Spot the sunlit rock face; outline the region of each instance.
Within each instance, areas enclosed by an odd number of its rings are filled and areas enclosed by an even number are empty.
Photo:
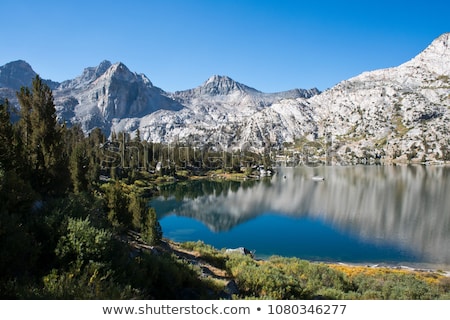
[[[448,144],[449,132],[446,125],[450,119],[450,65],[449,32],[434,40],[425,50],[409,61],[397,67],[367,72],[343,82],[317,96],[310,99],[309,103],[316,109],[315,120],[318,125],[319,136],[331,135],[334,140],[334,148],[341,157],[348,160],[350,156],[363,157],[363,152],[373,157],[378,156],[390,160],[400,157],[405,158],[412,158],[416,161],[441,159]]]
[[[82,75],[72,80],[63,82],[54,92],[57,109],[62,114],[73,114],[69,120],[73,123],[81,123],[83,129],[87,132],[96,127],[100,127],[108,134],[111,130],[112,125],[121,119],[127,118],[141,117],[160,109],[178,110],[182,107],[170,98],[166,97],[164,91],[154,86],[145,75],[133,73],[122,63],[112,64],[108,61],[104,61],[94,68],[86,68]],[[129,127],[127,131],[131,131],[136,128]]]
[[[59,83],[46,80],[53,90],[59,119],[70,124],[79,123],[86,133],[99,126],[107,134],[123,131],[135,134],[139,128],[142,139],[154,142],[171,143],[175,141],[198,145],[211,144],[226,150],[233,150],[246,148],[262,152],[268,149],[279,150],[287,143],[297,141],[315,141],[334,156],[333,164],[367,163],[373,160],[407,162],[429,162],[447,160],[450,156],[448,123],[450,119],[450,57],[449,42],[450,34],[446,33],[436,39],[418,55],[400,66],[367,72],[342,82],[323,92],[316,89],[294,89],[276,93],[265,93],[238,82],[226,76],[215,75],[196,88],[170,93],[155,86],[145,75],[132,72],[122,63],[101,62],[97,67],[86,68],[79,77]],[[35,73],[25,61],[15,61],[0,68],[0,99],[10,98],[16,105],[15,92],[20,86],[30,84]]]

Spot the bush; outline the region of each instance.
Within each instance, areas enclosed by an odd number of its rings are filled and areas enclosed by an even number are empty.
[[[98,229],[92,226],[89,218],[79,219],[69,218],[66,235],[62,236],[56,247],[56,253],[59,258],[64,261],[71,262],[77,261],[82,265],[91,261],[96,261],[100,262],[107,261],[111,258],[113,245],[112,244],[112,233],[103,229]]]
[[[270,262],[258,262],[249,257],[235,253],[229,255],[229,259],[226,264],[229,271],[236,279],[240,290],[243,295],[263,299],[299,299],[304,298],[304,288],[299,278],[286,272]]]
[[[69,271],[64,271],[55,269],[48,275],[43,278],[43,282],[44,286],[42,294],[42,298],[53,299],[133,299],[141,297],[138,290],[132,289],[130,285],[121,286],[113,276],[114,273],[104,264],[96,262],[90,262],[81,269],[74,265]]]
[[[195,242],[185,242],[181,244],[181,247],[185,249],[198,252],[203,260],[218,268],[222,269],[226,269],[226,262],[228,257],[223,250],[218,250],[211,246],[201,241]]]

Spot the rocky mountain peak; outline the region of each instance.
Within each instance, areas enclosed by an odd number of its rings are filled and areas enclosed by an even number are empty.
[[[74,79],[65,81],[61,85],[61,89],[73,89],[81,87],[85,87],[103,75],[111,66],[111,62],[107,60],[103,60],[98,66],[94,67],[88,67],[84,69],[81,75]]]
[[[428,47],[411,60],[404,64],[404,66],[416,67],[423,68],[431,72],[435,73],[439,75],[450,75],[450,33],[444,33],[433,41]]]
[[[32,80],[36,75],[35,71],[32,68],[26,61],[21,60],[17,60],[6,64],[0,67],[0,87],[5,87],[10,88],[15,90],[19,90],[23,86],[29,86]]]
[[[112,63],[108,60],[103,60],[95,69],[95,70],[94,74],[98,77],[105,73],[112,65]]]
[[[206,82],[205,84],[214,83],[212,84],[225,83],[235,83],[235,81],[229,77],[227,76],[216,75],[212,75]]]
[[[450,54],[450,33],[444,33],[433,41],[422,53],[424,55],[430,54],[430,53],[443,55],[445,56],[449,56]]]
[[[21,87],[31,87],[32,81],[36,76],[38,74],[34,71],[29,63],[23,60],[17,60],[6,64],[4,66],[0,66],[0,88],[7,89],[13,92],[20,90]],[[55,89],[60,83],[50,80],[42,79],[51,89]],[[14,98],[15,94],[11,95],[10,93],[9,99]]]
[[[130,71],[126,65],[121,62],[117,62],[112,65],[107,69],[105,73],[104,73],[106,78],[107,77],[113,78],[117,80],[122,80],[127,81],[136,78],[136,74]]]
[[[240,83],[235,81],[227,76],[213,75],[199,88],[202,94],[215,95],[227,95],[234,92],[258,92],[257,90],[244,85]]]
[[[110,69],[110,72],[115,73],[131,73],[131,72],[125,64],[121,62],[116,62],[118,63],[115,63],[109,67],[107,68]]]
[[[81,82],[91,82],[95,80],[104,74],[111,66],[111,62],[107,60],[103,60],[98,66],[85,68],[81,76],[80,77]]]

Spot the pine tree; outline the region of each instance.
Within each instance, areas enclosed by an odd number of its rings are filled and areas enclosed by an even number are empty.
[[[143,197],[138,194],[133,192],[130,196],[129,210],[132,216],[132,225],[134,229],[139,231],[143,228],[145,220],[145,217],[147,213],[147,202]]]
[[[115,227],[119,229],[126,229],[131,225],[132,219],[128,209],[128,199],[124,192],[120,181],[116,180],[114,184],[109,186],[106,193],[107,205],[109,210],[108,215],[108,219],[112,224]]]
[[[87,152],[89,155],[89,163],[87,175],[87,179],[90,186],[97,181],[98,181],[100,173],[101,168],[101,164],[104,158],[103,149],[100,148],[105,142],[106,138],[102,132],[100,128],[94,128],[90,133],[88,137],[88,141]]]
[[[13,141],[14,134],[13,129],[10,118],[9,104],[7,99],[4,103],[0,104],[0,168],[7,170],[13,168],[14,164],[14,157],[15,153]]]
[[[21,108],[21,119],[19,124],[19,128],[21,132],[20,136],[23,148],[22,149],[25,161],[30,169],[30,176],[34,189],[44,195],[58,194],[65,191],[69,181],[67,171],[67,159],[65,156],[62,140],[63,131],[61,126],[57,123],[56,116],[56,112],[51,89],[45,84],[38,75],[32,82],[32,90],[23,87],[17,94]]]
[[[70,167],[69,165],[71,175],[74,192],[77,193],[88,190],[88,177],[87,177],[89,162],[89,158],[86,151],[86,146],[84,142],[80,142],[75,145],[70,158]]]
[[[27,180],[30,180],[31,170],[31,144],[30,139],[32,130],[31,119],[31,109],[32,111],[31,97],[32,95],[28,87],[22,87],[17,94],[20,106],[19,120],[16,127],[15,136],[15,140],[17,145],[17,149],[20,154],[18,166],[20,169],[21,177]]]
[[[144,223],[141,234],[142,234],[142,238],[149,244],[151,245],[155,245],[161,242],[162,238],[162,234],[163,234],[161,226],[157,218],[156,212],[155,212],[154,208],[149,208]]]
[[[14,128],[10,119],[9,104],[6,99],[0,106],[0,250],[1,254],[0,265],[0,297],[8,297],[8,292],[12,287],[6,284],[13,279],[16,282],[18,275],[28,274],[33,271],[38,253],[36,242],[32,233],[29,228],[30,221],[28,213],[32,204],[36,198],[34,193],[29,183],[20,177],[21,168],[17,167],[19,158],[16,148]]]

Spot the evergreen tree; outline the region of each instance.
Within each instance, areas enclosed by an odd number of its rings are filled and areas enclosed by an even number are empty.
[[[110,185],[106,192],[107,206],[109,210],[108,215],[108,219],[112,224],[115,227],[120,229],[127,228],[131,225],[131,216],[128,210],[128,198],[124,193],[120,181],[116,180],[116,182],[112,185]]]
[[[138,194],[133,192],[130,196],[129,210],[132,216],[132,225],[135,230],[141,230],[144,225],[145,219],[147,212],[147,201],[143,197]]]
[[[21,119],[19,125],[21,135],[24,157],[30,169],[30,177],[35,190],[44,195],[48,195],[57,194],[65,191],[69,181],[67,171],[67,158],[65,157],[62,139],[63,130],[56,120],[56,112],[51,89],[45,84],[38,75],[32,82],[32,90],[22,88],[17,94],[21,108]]]
[[[31,93],[28,87],[22,87],[17,94],[20,106],[19,120],[16,127],[15,136],[15,140],[17,145],[17,149],[20,155],[17,160],[19,161],[18,165],[21,176],[22,177],[27,180],[30,180],[31,168],[31,143],[30,141],[32,129],[31,120],[31,112],[32,108],[31,99]]]
[[[79,142],[81,143],[76,144],[71,155],[70,160],[70,170],[74,192],[76,193],[88,190],[88,179],[87,175],[89,164],[89,158],[86,151],[86,146],[83,142]]]
[[[11,169],[13,167],[14,157],[15,152],[14,151],[13,137],[14,137],[13,129],[10,118],[9,106],[8,99],[4,103],[0,104],[0,168],[7,170]]]
[[[149,244],[151,245],[155,245],[159,243],[162,239],[162,234],[163,234],[161,226],[157,218],[156,212],[155,212],[154,208],[149,208],[147,214],[145,218],[144,223],[141,234],[142,234],[142,238]]]
[[[95,128],[89,133],[88,139],[87,152],[89,156],[89,162],[87,174],[87,178],[90,188],[94,182],[98,181],[101,169],[101,164],[103,160],[104,156],[101,147],[105,142],[106,138],[102,132],[100,128]]]
[[[69,128],[67,128],[64,124],[63,126],[64,140],[65,154],[66,154],[70,157],[74,149],[78,144],[87,142],[86,141],[86,139],[81,127],[79,124],[76,124]]]

